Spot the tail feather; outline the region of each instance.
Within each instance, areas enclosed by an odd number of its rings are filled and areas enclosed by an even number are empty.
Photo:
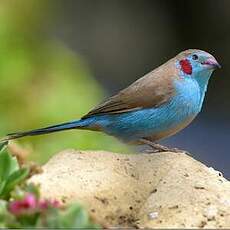
[[[32,136],[46,134],[60,131],[72,129],[81,128],[82,126],[82,120],[76,120],[78,121],[74,121],[60,124],[46,127],[44,128],[37,129],[23,132],[12,133],[8,134],[5,138],[3,138],[0,142],[5,142],[11,140],[16,139],[27,136]]]

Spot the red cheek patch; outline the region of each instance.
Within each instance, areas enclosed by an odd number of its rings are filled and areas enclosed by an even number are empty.
[[[190,62],[188,61],[190,60],[184,59],[179,62],[179,63],[181,67],[181,70],[186,74],[191,75],[192,73],[192,66]]]

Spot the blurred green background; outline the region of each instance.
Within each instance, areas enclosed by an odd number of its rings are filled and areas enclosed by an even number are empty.
[[[174,136],[162,141],[163,144],[188,150],[193,154],[195,158],[223,172],[225,176],[230,178],[229,164],[230,158],[228,145],[230,136],[230,70],[229,66],[230,54],[230,0],[195,0],[191,1],[181,0],[45,0],[0,0],[0,7],[0,135],[4,137],[6,133],[36,128],[77,119],[86,113],[106,96],[111,95],[158,66],[181,51],[190,48],[198,48],[212,53],[223,67],[215,72],[211,79],[202,111],[192,124],[181,132]],[[86,149],[99,149],[116,151],[129,152],[129,148],[116,140],[101,133],[74,130],[45,136],[24,138],[18,142],[26,149],[31,149],[31,158],[39,162],[44,162],[54,153],[67,148]]]
[[[0,135],[3,136],[7,133],[14,131],[23,130],[45,126],[76,119],[81,117],[91,108],[102,99],[104,93],[102,88],[95,80],[87,65],[83,59],[69,49],[62,43],[48,35],[46,31],[55,18],[54,12],[52,8],[56,1],[36,0],[6,0],[0,2],[0,110]],[[51,135],[23,139],[18,141],[23,146],[31,150],[30,158],[39,162],[44,162],[49,159],[51,155],[58,151],[68,148],[85,149],[108,149],[118,151],[127,148],[112,138],[99,133],[83,131],[71,131],[69,132],[63,132]]]

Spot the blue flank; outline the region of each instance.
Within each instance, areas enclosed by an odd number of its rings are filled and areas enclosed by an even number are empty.
[[[90,127],[99,126],[101,130],[108,134],[116,137],[126,142],[134,141],[144,137],[150,137],[173,129],[181,125],[190,119],[192,119],[200,112],[205,94],[206,86],[211,73],[205,73],[209,76],[195,76],[183,77],[174,81],[176,91],[176,95],[168,102],[157,108],[148,108],[120,114],[111,114],[94,116],[82,121],[84,123],[88,123],[85,128],[90,130]]]

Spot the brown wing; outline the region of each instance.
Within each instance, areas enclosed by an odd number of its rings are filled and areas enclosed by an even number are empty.
[[[136,81],[128,87],[121,91],[117,94],[113,96],[108,98],[107,100],[100,104],[83,117],[81,118],[87,118],[93,115],[106,114],[111,114],[122,113],[130,111],[137,110],[143,108],[157,107],[168,101],[170,97],[174,94],[174,90],[172,82],[176,75],[175,67],[169,64],[171,63],[167,61],[167,63],[163,65]]]

